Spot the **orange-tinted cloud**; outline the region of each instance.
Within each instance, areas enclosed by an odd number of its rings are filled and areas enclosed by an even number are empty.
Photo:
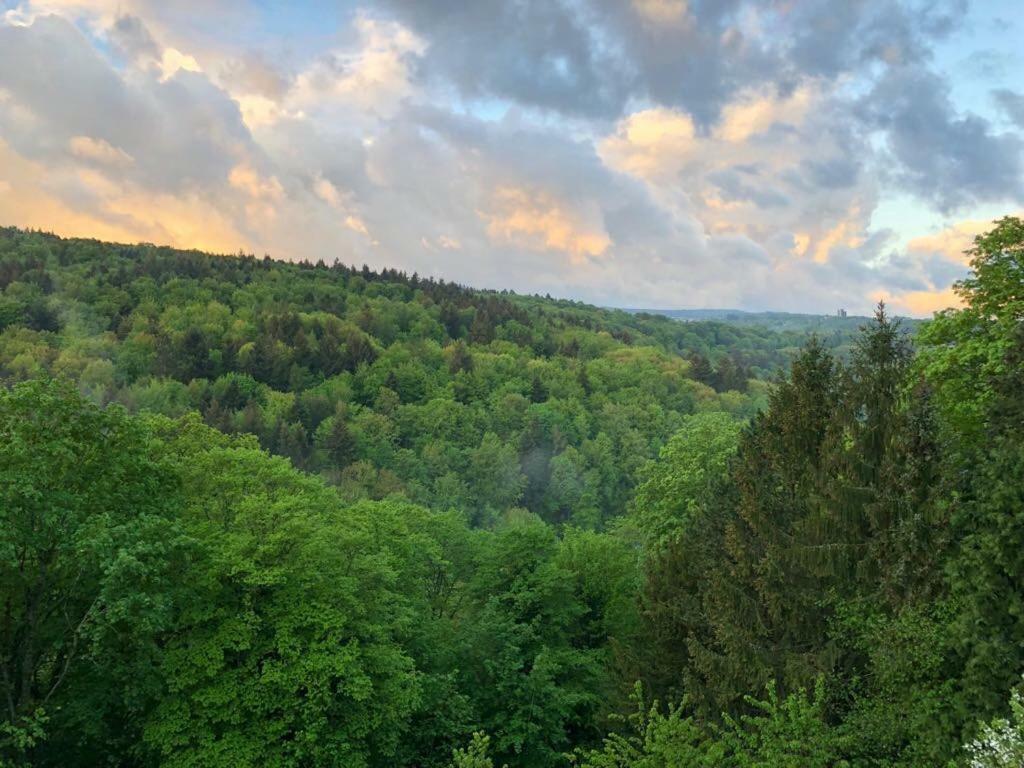
[[[633,7],[642,19],[653,26],[664,26],[675,27],[686,23],[688,16],[688,0],[633,0]]]
[[[961,298],[955,293],[952,287],[942,289],[915,291],[899,294],[894,294],[886,292],[879,292],[878,297],[884,299],[892,311],[917,317],[927,316],[944,309],[960,307],[963,303]]]
[[[973,245],[974,237],[985,232],[992,228],[991,221],[983,219],[961,221],[934,234],[918,237],[909,241],[907,245],[908,250],[921,253],[939,253],[954,261],[966,264],[969,259],[964,252]]]
[[[69,142],[68,148],[72,155],[79,159],[117,168],[123,168],[134,164],[134,159],[122,149],[114,147],[104,140],[85,136],[75,136]]]
[[[834,247],[841,246],[856,248],[864,243],[864,219],[858,206],[854,205],[851,209],[848,216],[838,221],[833,227],[816,238],[808,236],[809,243],[813,246],[812,254],[815,263],[826,263]]]
[[[817,192],[814,199],[807,200],[808,173],[835,173],[849,149],[832,139],[833,125],[815,123],[829,94],[816,87],[804,86],[784,96],[771,89],[749,89],[724,106],[720,119],[709,131],[700,132],[687,112],[663,107],[640,110],[620,120],[614,132],[598,142],[598,154],[608,167],[640,179],[662,205],[682,216],[697,216],[707,233],[723,236],[740,234],[762,245],[779,262],[795,256],[827,263],[834,248],[855,249],[865,243],[876,193],[872,186],[860,184],[855,172]]]
[[[765,91],[753,91],[742,94],[739,98],[724,107],[721,120],[715,130],[715,137],[728,143],[740,143],[778,123],[801,123],[815,96],[810,88],[804,87],[785,97]]]
[[[664,108],[655,108],[635,112],[619,122],[615,133],[603,139],[598,146],[599,153],[604,162],[612,168],[649,180],[672,176],[689,161],[699,144],[693,120],[689,115],[676,110]]]
[[[487,232],[492,239],[507,241],[532,250],[551,250],[565,252],[576,265],[605,253],[611,244],[611,239],[600,225],[590,221],[547,193],[513,186],[503,186],[494,191],[491,210],[480,213],[487,221]]]
[[[219,252],[233,252],[247,243],[229,217],[198,192],[178,194],[152,193],[113,181],[99,172],[82,168],[57,172],[41,164],[22,158],[0,139],[0,219],[3,223],[52,231],[59,234],[130,242],[147,241]],[[91,207],[69,204],[58,194],[61,183],[75,187],[92,200]]]

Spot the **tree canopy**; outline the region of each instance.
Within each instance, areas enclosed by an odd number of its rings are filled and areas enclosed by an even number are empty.
[[[964,304],[910,331],[882,305],[855,337],[837,340],[721,323],[681,322],[508,293],[484,292],[402,274],[66,240],[15,230],[0,231],[0,766],[262,766],[596,768],[1017,765],[1022,742],[1020,682],[1024,667],[1024,223],[1007,217],[974,243],[971,275],[957,286]]]

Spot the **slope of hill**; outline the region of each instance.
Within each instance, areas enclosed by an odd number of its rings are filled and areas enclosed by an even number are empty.
[[[480,523],[517,503],[551,520],[596,526],[625,509],[642,463],[654,456],[688,413],[720,410],[745,419],[764,405],[764,378],[785,367],[805,336],[802,332],[708,322],[682,324],[663,318],[603,310],[578,303],[472,289],[386,270],[380,273],[333,264],[296,264],[243,256],[214,256],[146,245],[118,245],[5,229],[0,236],[0,372],[10,382],[45,375],[69,376],[94,400],[172,416],[197,409],[208,424],[228,433],[254,433],[265,447],[309,471],[321,472],[353,498],[399,494],[419,503],[463,507]],[[828,339],[837,348],[849,340],[838,333]]]
[[[871,321],[869,316],[845,314],[841,311],[831,315],[768,311],[751,311],[732,309],[659,309],[629,308],[622,311],[641,316],[662,316],[689,322],[714,321],[735,325],[763,327],[777,332],[790,331],[813,333],[825,336],[838,332],[852,336],[863,326]],[[920,319],[900,317],[900,322],[911,331],[920,324]]]
[[[1024,331],[1024,222],[1008,217],[976,242],[962,309],[940,314],[911,336],[881,310],[855,337],[844,360],[818,336],[807,341],[771,387],[744,354],[783,364],[789,332],[607,312],[571,302],[481,292],[397,274],[67,240],[9,229],[0,239],[0,764],[6,766],[317,766],[379,768],[643,768],[671,766],[955,766],[987,768],[1021,764],[1024,718],[1017,687],[1024,664],[1024,594],[1020,543],[1024,529]]]

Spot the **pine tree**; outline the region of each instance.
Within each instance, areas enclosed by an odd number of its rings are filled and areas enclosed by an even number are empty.
[[[333,466],[339,470],[343,469],[355,459],[356,447],[355,441],[348,427],[343,413],[337,413],[333,419],[323,445]]]
[[[886,315],[884,303],[880,302],[872,322],[864,327],[855,344],[850,364],[841,376],[839,400],[823,450],[820,496],[821,502],[808,530],[814,545],[819,572],[834,579],[841,592],[856,593],[861,583],[878,579],[878,564],[868,557],[873,536],[883,535],[894,519],[889,500],[882,500],[882,480],[888,464],[896,458],[894,452],[900,424],[900,414],[912,350],[898,322]]]
[[[461,371],[472,372],[474,364],[472,356],[466,344],[461,339],[452,345],[452,350],[449,362],[449,372],[453,375]]]
[[[590,395],[593,390],[585,365],[581,364],[578,369],[577,380],[585,395]]]
[[[647,595],[672,594],[673,586],[663,582],[681,571],[686,582],[695,584],[698,599],[681,593],[677,619],[672,617],[671,606],[661,608],[655,631],[665,637],[687,638],[681,673],[687,688],[710,713],[743,707],[743,695],[777,680],[783,692],[812,684],[831,664],[827,609],[821,603],[823,586],[817,574],[805,566],[803,550],[809,545],[804,528],[814,512],[814,492],[818,480],[820,453],[836,403],[836,364],[818,340],[813,338],[794,362],[789,380],[779,383],[771,397],[769,409],[757,417],[742,438],[730,475],[730,482],[699,515],[693,526],[707,538],[696,542],[685,536],[668,548],[659,569],[648,575]],[[708,560],[694,556],[697,550],[715,553]],[[697,562],[700,574],[686,570]]]
[[[707,357],[698,352],[693,352],[688,359],[691,365],[689,373],[690,378],[710,386],[713,384],[715,376],[714,371]]]
[[[541,403],[546,401],[549,396],[547,388],[544,385],[539,376],[535,375],[532,380],[530,391],[530,400],[534,403]]]

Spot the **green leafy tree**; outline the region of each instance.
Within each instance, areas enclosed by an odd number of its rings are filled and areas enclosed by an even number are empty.
[[[525,485],[525,479],[520,471],[519,460],[514,447],[501,440],[495,433],[487,433],[470,456],[465,478],[476,510],[477,521],[489,521],[499,512],[509,509],[521,498]]]
[[[636,692],[637,711],[631,716],[632,733],[616,734],[607,738],[602,749],[583,754],[576,764],[581,768],[834,768],[849,765],[842,757],[841,749],[824,719],[824,689],[819,682],[812,696],[799,691],[782,700],[770,685],[765,700],[747,697],[753,713],[737,719],[727,718],[721,726],[704,726],[681,706],[669,707],[666,713],[661,712],[656,703],[645,709],[639,686]]]
[[[477,556],[470,592],[476,604],[463,637],[462,674],[466,691],[470,691],[479,724],[492,738],[497,756],[525,768],[542,768],[561,764],[561,753],[571,747],[570,734],[593,729],[593,714],[600,706],[601,652],[573,642],[584,610],[575,593],[571,575],[557,561],[558,545],[554,532],[535,516],[521,514],[506,521]]]
[[[451,768],[494,768],[494,764],[488,755],[490,746],[490,738],[482,732],[475,732],[470,743],[465,749],[456,749],[453,753]]]
[[[1010,705],[1010,718],[996,718],[982,726],[976,738],[965,746],[968,768],[1016,768],[1024,763],[1024,698],[1016,688],[1011,692]]]
[[[723,413],[706,413],[687,417],[682,428],[661,448],[658,459],[645,468],[633,502],[633,509],[638,525],[648,540],[648,548],[655,548],[668,540],[683,533],[688,522],[696,514],[713,486],[726,476],[729,458],[735,453],[742,424]]]
[[[420,697],[413,662],[398,644],[397,634],[402,615],[391,587],[393,576],[368,519],[355,512],[346,513],[336,494],[316,479],[298,474],[282,459],[268,457],[248,438],[233,440],[221,437],[192,419],[181,423],[157,422],[156,429],[187,490],[181,520],[207,550],[180,577],[196,591],[164,639],[161,665],[167,691],[145,722],[144,741],[164,765],[372,765],[394,754],[408,717]]]
[[[153,677],[146,668],[117,667],[124,650],[151,648],[154,634],[171,620],[170,607],[163,599],[182,537],[173,520],[179,501],[178,484],[167,464],[146,451],[146,433],[120,408],[103,410],[86,401],[66,382],[29,382],[0,392],[0,600],[3,606],[0,633],[0,685],[3,691],[3,721],[0,754],[9,759],[34,753],[32,747],[50,738],[54,750],[71,749],[73,729],[81,729],[79,740],[100,739],[114,746],[131,731],[130,714],[120,700],[129,677],[138,674],[140,686]]]
[[[938,313],[921,331],[918,366],[935,388],[935,397],[949,425],[957,431],[966,446],[975,447],[985,439],[986,410],[994,397],[993,383],[1007,372],[1007,354],[1019,324],[1024,316],[1024,295],[1020,292],[1024,267],[1024,221],[1016,217],[1004,217],[987,233],[977,236],[972,247],[965,254],[970,257],[971,275],[956,284],[955,289],[964,303],[964,307]]]

